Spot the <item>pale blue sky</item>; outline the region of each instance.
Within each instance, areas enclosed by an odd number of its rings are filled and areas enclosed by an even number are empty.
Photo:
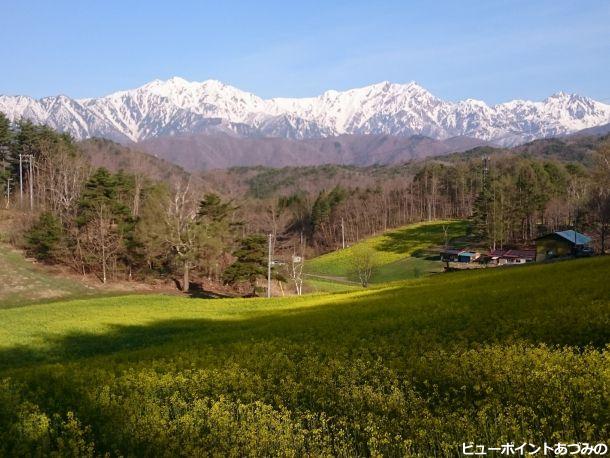
[[[217,79],[264,97],[316,95],[328,89],[342,90],[381,81],[406,82],[414,80],[441,98],[452,100],[475,98],[495,103],[517,98],[541,99],[557,91],[575,92],[610,102],[610,2],[581,0],[395,1],[212,1],[18,1],[0,0],[0,93],[44,96],[62,93],[74,97],[91,97],[138,86],[153,79],[180,76],[190,80]]]

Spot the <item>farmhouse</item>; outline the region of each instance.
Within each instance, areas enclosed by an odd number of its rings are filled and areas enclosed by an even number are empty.
[[[550,233],[536,239],[536,260],[540,261],[559,257],[589,255],[593,253],[589,246],[591,238],[583,234],[573,230],[567,230]]]
[[[508,250],[492,250],[487,257],[490,264],[501,265],[505,265],[524,264],[530,262],[534,262],[536,259],[536,249],[510,249]]]

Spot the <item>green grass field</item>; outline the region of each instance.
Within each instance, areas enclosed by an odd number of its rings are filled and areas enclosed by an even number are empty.
[[[468,223],[463,221],[437,221],[431,222],[418,223],[392,230],[380,235],[367,238],[345,249],[335,251],[307,261],[305,270],[309,284],[313,280],[326,280],[325,284],[317,285],[319,290],[331,292],[342,289],[342,282],[357,282],[357,277],[351,265],[351,261],[354,251],[364,248],[373,250],[378,266],[371,279],[371,283],[381,283],[414,278],[442,271],[442,265],[436,256],[430,256],[429,250],[444,244],[444,236],[443,226],[447,226],[449,240],[465,236],[467,232]],[[331,285],[333,278],[339,280],[338,284]],[[335,290],[325,289],[326,284]]]
[[[287,298],[206,300],[158,296],[133,296],[66,301],[0,310],[0,456],[49,455],[52,451],[62,456],[292,456],[457,456],[459,444],[467,440],[494,446],[506,441],[531,442],[606,441],[610,435],[610,257],[445,274],[352,292]]]
[[[326,279],[318,277],[307,277],[306,282],[309,292],[314,293],[333,293],[362,290],[360,285],[353,282],[341,281],[334,279]]]

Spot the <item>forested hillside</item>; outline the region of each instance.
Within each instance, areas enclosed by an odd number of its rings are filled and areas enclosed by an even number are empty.
[[[362,166],[377,164],[398,164],[411,160],[435,156],[452,152],[467,150],[476,146],[490,144],[485,141],[467,137],[453,137],[442,141],[420,135],[415,135],[406,137],[386,135],[346,135],[298,140],[272,137],[241,137],[224,133],[168,136],[149,139],[135,144],[138,148],[189,169],[197,171],[242,166],[251,166],[262,165],[270,167],[303,166],[311,166],[327,164],[344,164]]]
[[[193,174],[158,159],[102,139],[76,143],[68,136],[23,120],[13,125],[0,115],[0,208],[16,217],[6,237],[43,262],[67,265],[75,272],[96,276],[103,282],[122,279],[172,278],[186,291],[192,281],[209,281],[245,292],[255,292],[257,281],[266,270],[264,234],[270,234],[275,258],[299,253],[308,258],[338,248],[343,239],[349,244],[378,233],[413,222],[446,219],[471,219],[474,237],[489,247],[531,243],[534,238],[546,231],[573,227],[594,234],[598,248],[604,247],[609,217],[610,150],[608,137],[540,141],[513,150],[485,148],[443,158],[409,162],[399,166],[331,166],[271,168],[240,168]],[[275,266],[274,276],[278,281],[290,274]]]
[[[141,175],[153,180],[164,181],[172,183],[193,177],[190,173],[181,168],[181,167],[149,154],[144,153],[136,149],[113,142],[109,140],[97,138],[85,140],[77,143],[79,149],[89,161],[93,167],[103,167],[113,172],[117,172],[121,170]]]
[[[267,202],[271,221],[310,236],[310,243],[325,251],[340,245],[342,220],[348,242],[412,222],[440,219],[471,219],[480,238],[489,246],[497,245],[526,244],[545,231],[574,227],[592,233],[600,244],[607,230],[608,160],[610,139],[606,137],[540,140],[514,149],[485,147],[426,161],[413,161],[397,166],[378,166],[362,167],[331,165],[313,167],[259,168],[237,168],[202,175],[206,182],[234,190],[236,196],[245,194],[256,201]]]

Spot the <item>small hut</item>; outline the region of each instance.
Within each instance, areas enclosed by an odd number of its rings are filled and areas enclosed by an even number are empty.
[[[440,252],[441,261],[444,262],[458,262],[458,257],[462,250],[458,249],[448,248],[444,249]]]

